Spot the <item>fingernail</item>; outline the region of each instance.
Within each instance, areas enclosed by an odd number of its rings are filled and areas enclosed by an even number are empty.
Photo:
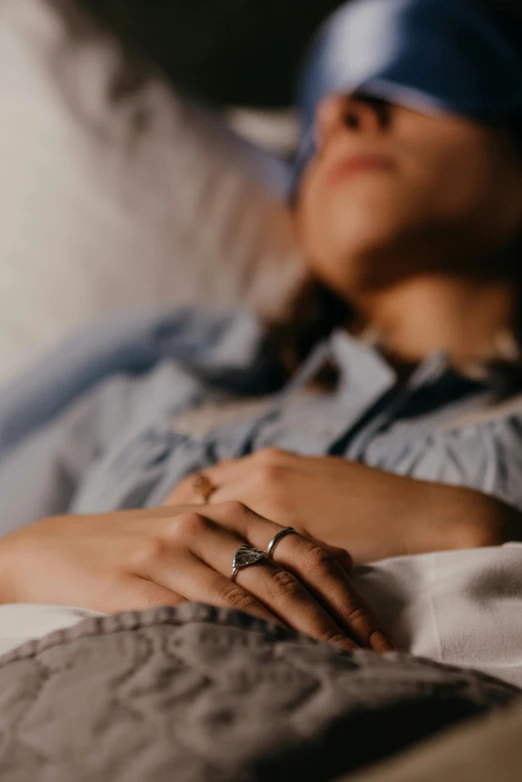
[[[373,633],[370,638],[370,643],[372,647],[376,652],[383,653],[397,651],[397,647],[395,645],[391,640],[388,635],[383,632],[379,630]]]

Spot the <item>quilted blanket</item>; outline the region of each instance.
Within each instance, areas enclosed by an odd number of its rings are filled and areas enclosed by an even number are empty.
[[[304,779],[333,780],[390,755],[452,724],[506,706],[521,695],[518,689],[482,674],[396,654],[381,657],[365,651],[346,653],[241,613],[194,604],[90,619],[37,641],[30,641],[0,659],[0,777],[3,782],[208,782],[274,782]]]

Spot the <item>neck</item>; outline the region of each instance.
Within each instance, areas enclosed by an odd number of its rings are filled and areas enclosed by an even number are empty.
[[[513,286],[506,282],[467,281],[437,276],[428,276],[400,283],[384,291],[363,295],[353,302],[365,321],[378,331],[386,348],[404,362],[418,362],[434,352],[445,351],[453,365],[459,368],[501,357],[507,359],[514,350],[512,335],[516,301]]]

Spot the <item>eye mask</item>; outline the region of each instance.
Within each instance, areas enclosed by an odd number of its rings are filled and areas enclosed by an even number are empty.
[[[522,118],[522,23],[504,13],[472,0],[354,0],[341,8],[325,24],[312,47],[303,72],[299,94],[304,130],[295,170],[293,192],[305,166],[315,154],[314,117],[318,103],[327,95],[359,92],[427,113],[448,112],[483,121]]]

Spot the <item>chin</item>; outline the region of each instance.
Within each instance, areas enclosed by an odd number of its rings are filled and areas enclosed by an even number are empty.
[[[405,227],[403,221],[389,220],[385,222],[375,219],[377,214],[359,213],[355,209],[351,214],[349,220],[333,222],[323,233],[329,237],[324,244],[320,255],[316,254],[318,259],[315,272],[323,276],[327,275],[331,284],[337,281],[336,288],[342,287],[343,290],[376,286],[390,277],[390,256],[395,255],[394,250],[402,244],[405,234]]]
[[[340,187],[339,191],[326,194],[323,203],[322,216],[326,237],[329,233],[336,241],[343,240],[356,246],[365,246],[375,240],[380,246],[391,240],[416,218],[412,208],[412,194],[404,188],[398,188],[393,180],[384,180],[378,188],[372,180],[364,181],[349,190]]]
[[[392,282],[397,260],[402,254],[400,250],[412,235],[412,229],[423,221],[418,199],[410,187],[401,187],[393,177],[362,177],[357,182],[351,181],[342,186],[323,191],[320,198],[317,193],[304,203],[299,222],[300,235],[305,253],[310,259],[315,274],[338,292],[348,295],[364,288],[372,288]]]

